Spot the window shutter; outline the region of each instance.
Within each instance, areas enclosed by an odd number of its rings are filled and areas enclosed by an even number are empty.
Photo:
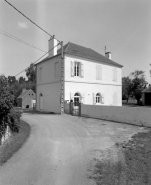
[[[84,65],[85,64],[81,63],[81,76],[83,79],[84,75]]]
[[[70,100],[73,100],[74,102],[74,94],[72,93],[70,93]]]
[[[84,105],[85,101],[85,93],[82,94],[81,103],[83,103]]]
[[[71,61],[71,77],[75,76],[74,75],[74,62]]]
[[[94,92],[93,95],[93,104],[96,104],[96,96]]]
[[[102,104],[104,104],[104,94],[100,95],[102,96]]]
[[[102,80],[102,67],[103,66],[99,65],[99,71],[98,69],[99,73],[99,80]]]

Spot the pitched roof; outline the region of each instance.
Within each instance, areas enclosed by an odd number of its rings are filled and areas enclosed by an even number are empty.
[[[34,92],[30,89],[28,90],[24,90],[22,94],[17,97],[18,98],[23,98],[26,94],[26,93],[30,91]]]
[[[90,48],[87,48],[70,42],[66,45],[68,46],[65,45],[65,49],[64,52],[68,54],[79,56],[85,58],[94,60],[98,61],[112,65],[120,67],[124,67],[123,66],[115,62],[100,54]]]
[[[123,66],[115,62],[100,54],[90,48],[87,48],[73,43],[69,42],[67,44],[63,46],[63,52],[71,55],[82,57],[88,59],[90,59],[102,62],[103,63],[104,63],[115,66],[119,67],[123,67]],[[61,52],[61,49],[58,49],[57,54],[58,56]],[[50,58],[48,57],[47,57],[40,62],[45,61]]]
[[[150,92],[151,94],[151,86],[148,87],[148,88],[142,91],[143,92]]]

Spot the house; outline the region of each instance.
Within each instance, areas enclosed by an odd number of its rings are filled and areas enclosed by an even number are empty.
[[[44,59],[37,64],[36,65],[36,74],[37,78],[36,87],[36,102],[37,100],[36,109],[39,110],[48,111],[58,113],[64,112],[64,102],[73,100],[75,107],[77,102],[80,102],[86,104],[103,105],[107,105],[122,106],[122,85],[121,81],[122,77],[122,68],[123,66],[111,60],[111,52],[106,52],[104,56],[89,48],[84,47],[70,42],[63,46],[63,59],[61,56],[61,49],[54,48],[54,49],[50,51],[52,47],[57,45],[57,41],[53,38],[48,41],[49,49],[49,56]]]
[[[142,95],[142,104],[145,105],[151,105],[151,84],[147,89],[143,90]]]
[[[17,107],[28,108],[32,108],[34,105],[36,101],[35,98],[36,100],[36,96],[34,91],[30,89],[29,90],[23,89],[21,95],[20,94],[17,98]]]

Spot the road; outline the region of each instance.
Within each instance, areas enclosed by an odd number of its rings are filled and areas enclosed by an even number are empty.
[[[128,126],[123,124],[109,124],[112,122],[106,122],[90,119],[79,118],[66,115],[33,114],[25,113],[22,119],[27,122],[31,125],[31,134],[27,141],[21,149],[5,164],[0,169],[0,185],[94,185],[96,184],[92,179],[88,178],[88,175],[91,161],[94,157],[91,151],[96,151],[103,150],[110,147],[114,145],[117,139],[121,140],[121,139],[128,138],[140,129],[140,128],[132,126]],[[123,133],[120,139],[121,131]]]

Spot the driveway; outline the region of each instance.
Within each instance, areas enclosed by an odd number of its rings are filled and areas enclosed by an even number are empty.
[[[108,148],[113,148],[111,155],[111,160],[115,161],[119,160],[119,155],[115,148],[114,150],[114,143],[126,141],[134,134],[146,130],[140,127],[129,125],[99,120],[75,117],[68,115],[33,114],[28,113],[24,113],[22,119],[31,125],[31,134],[29,138],[22,148],[5,164],[0,169],[0,185],[95,185],[96,183],[91,179],[89,177],[93,167],[93,161],[102,157],[101,152]]]

